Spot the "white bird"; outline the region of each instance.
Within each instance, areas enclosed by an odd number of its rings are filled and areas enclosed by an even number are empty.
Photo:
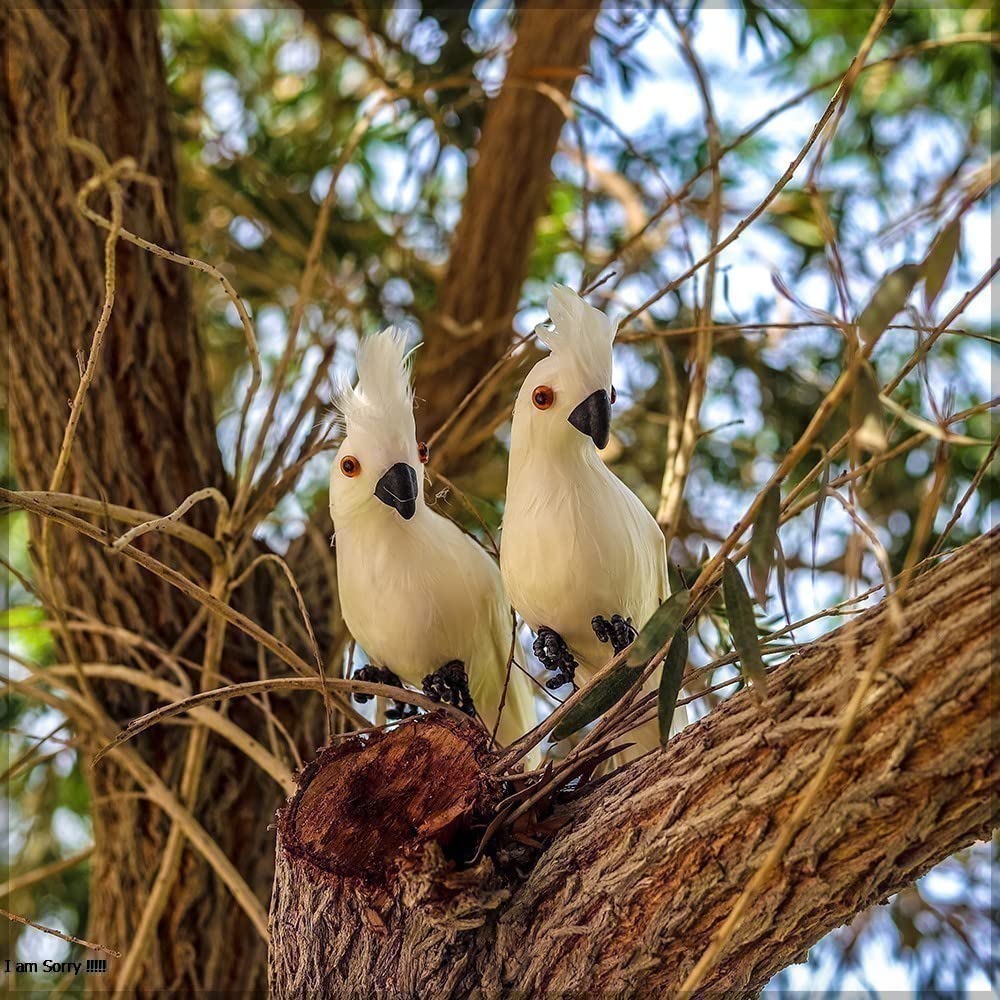
[[[490,732],[496,723],[512,641],[512,616],[498,567],[478,543],[448,519],[429,509],[424,500],[421,463],[428,461],[426,447],[416,441],[411,381],[403,333],[393,328],[364,338],[357,351],[358,386],[343,385],[334,401],[347,429],[330,474],[330,512],[334,523],[340,602],[346,626],[372,662],[354,676],[399,685],[400,681],[470,712],[469,695]],[[529,679],[513,665],[498,733],[499,742],[505,745],[535,726],[534,701]],[[386,714],[399,717],[401,708]]]
[[[505,512],[500,546],[501,569],[512,605],[536,634],[535,655],[555,674],[546,684],[554,690],[578,676],[584,683],[619,650],[628,645],[669,593],[664,534],[637,496],[605,465],[597,451],[608,444],[615,390],[612,384],[612,347],[616,332],[608,318],[565,286],[554,286],[547,305],[555,329],[540,333],[551,353],[536,363],[522,385],[514,406]],[[656,720],[629,734],[640,750],[659,745]]]

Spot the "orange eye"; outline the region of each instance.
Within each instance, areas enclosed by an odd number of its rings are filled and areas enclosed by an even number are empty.
[[[617,396],[616,388],[612,385],[610,395],[610,401],[612,405],[616,402]]]
[[[418,442],[418,455],[419,459],[422,464],[427,464],[429,460],[429,446],[424,442]]]
[[[532,394],[532,400],[535,407],[541,410],[549,409],[554,404],[555,394],[552,388],[543,385],[536,387]]]
[[[359,475],[361,471],[361,463],[353,456],[348,455],[343,457],[340,462],[340,467],[343,474],[349,478],[353,478]]]

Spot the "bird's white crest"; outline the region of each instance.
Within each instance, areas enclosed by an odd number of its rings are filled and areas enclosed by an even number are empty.
[[[355,387],[344,381],[335,393],[333,404],[343,419],[346,433],[356,441],[360,439],[372,442],[414,439],[413,392],[405,333],[397,327],[390,327],[380,332],[368,335],[358,345],[356,360],[358,379]]]
[[[547,307],[555,328],[539,330],[539,337],[559,362],[565,361],[581,371],[589,373],[610,371],[612,345],[617,331],[616,326],[603,312],[587,303],[582,297],[565,285],[555,284],[549,296]]]

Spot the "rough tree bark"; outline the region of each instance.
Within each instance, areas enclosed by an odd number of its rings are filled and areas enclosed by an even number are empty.
[[[879,633],[892,627],[884,604],[810,646],[773,672],[766,712],[741,692],[675,738],[664,753],[636,763],[579,798],[554,807],[562,826],[523,879],[511,874],[509,851],[465,871],[455,859],[467,856],[500,793],[484,773],[490,759],[475,739],[429,717],[374,743],[329,752],[304,774],[299,791],[281,817],[272,912],[271,987],[279,997],[379,995],[383,996],[550,995],[668,996],[677,990],[757,867],[818,766]],[[751,996],[828,931],[910,882],[956,850],[987,836],[997,820],[998,751],[991,743],[991,630],[996,626],[992,579],[1000,549],[1000,533],[992,532],[916,581],[906,603],[903,623],[860,713],[852,737],[768,888],[756,899],[703,987],[714,995]],[[358,796],[375,805],[371,813],[359,809]],[[406,816],[387,829],[384,818]]]
[[[128,154],[162,183],[169,218],[177,232],[176,179],[155,7],[114,1],[94,8],[63,3],[8,8],[4,128],[11,141],[2,222],[5,246],[16,246],[1,274],[11,336],[6,381],[16,479],[21,489],[47,490],[80,374],[78,355],[85,360],[104,296],[103,232],[77,214],[76,190],[97,168],[84,157],[67,149],[57,128],[57,105],[65,100],[71,132],[92,142],[112,161]],[[203,485],[227,489],[194,320],[187,271],[119,241],[115,301],[99,371],[87,397],[63,490],[162,515]],[[198,856],[188,851],[147,964],[142,991],[259,987],[264,951],[260,937]],[[90,938],[127,950],[161,856],[168,826],[165,816],[139,796],[127,776],[110,763],[90,772],[95,849],[91,859]],[[198,607],[157,579],[74,534],[54,527],[50,541],[56,603],[77,614],[136,631],[170,648],[191,621]],[[214,738],[209,745],[197,815],[264,900],[271,871],[265,817],[274,792],[248,761]],[[128,228],[170,246],[147,188],[129,186],[124,203]],[[174,731],[143,742],[144,757],[172,784],[183,758],[184,733]],[[141,543],[197,581],[206,581],[209,562],[191,549],[149,534]],[[101,700],[114,719],[129,719],[153,706],[126,685],[98,685]],[[130,653],[98,635],[76,634],[82,659],[120,661]],[[189,523],[212,534],[214,510],[207,503],[190,511]],[[233,652],[224,669],[239,676],[239,657]],[[31,523],[34,555],[38,556],[40,524]],[[107,199],[100,195],[92,203],[107,215]],[[184,652],[198,658],[197,642]]]
[[[512,324],[533,245],[535,226],[545,207],[551,176],[551,163],[567,115],[557,101],[567,97],[586,62],[600,0],[585,0],[564,9],[541,0],[518,5],[517,38],[501,93],[488,108],[449,262],[432,316],[425,321],[424,336],[427,347],[418,358],[417,393],[422,402],[417,414],[420,431],[428,434],[439,426],[510,345]],[[494,391],[483,391],[452,432],[436,445],[435,464],[455,463],[465,455],[462,428],[474,424],[479,413],[496,410]]]
[[[76,213],[76,190],[95,170],[85,158],[66,149],[57,126],[57,106],[65,98],[70,131],[96,145],[110,160],[133,155],[140,169],[160,179],[173,232],[177,233],[176,181],[155,10],[111,0],[94,8],[64,3],[8,8],[2,129],[10,147],[0,224],[6,246],[16,247],[0,277],[10,335],[5,378],[16,481],[22,489],[47,489],[80,375],[78,357],[85,362],[103,296],[103,233]],[[211,484],[228,493],[191,305],[188,272],[119,241],[115,304],[97,377],[89,390],[63,489],[157,514],[167,513],[194,490]],[[523,120],[507,91],[495,104],[475,177],[442,299],[445,314],[461,326],[481,316],[475,301],[452,304],[487,279],[491,284],[489,318],[510,315],[524,276],[535,218],[541,209],[562,117],[548,99],[521,88],[530,119]],[[187,852],[143,979],[143,990],[252,989],[262,981],[264,950],[247,920],[196,855]],[[109,761],[89,776],[95,804],[89,937],[118,948],[129,946],[169,829],[166,818],[144,801],[126,776]],[[190,624],[198,608],[171,588],[73,534],[52,526],[49,539],[56,589],[51,597],[71,613],[134,630],[169,649]],[[265,827],[275,805],[272,790],[247,762],[211,738],[196,814],[263,900],[270,885],[273,857]],[[567,92],[585,59],[597,4],[574,12],[526,11],[511,70]],[[314,545],[290,548],[289,559],[306,595],[322,647],[333,600]],[[129,185],[125,200],[126,226],[165,245],[180,249],[158,220],[149,189]],[[184,735],[166,729],[136,745],[170,785],[177,785]],[[161,535],[147,535],[140,544],[203,585],[207,582],[208,561]],[[110,715],[122,722],[152,708],[143,694],[123,686],[94,685]],[[239,608],[267,626],[271,593],[266,572],[238,592]],[[224,672],[235,680],[257,669],[254,651],[228,631]],[[132,653],[98,636],[80,633],[76,642],[82,659],[123,660]],[[471,386],[499,350],[478,340],[460,369]],[[187,520],[211,533],[214,513],[207,503],[190,511]],[[433,376],[422,381],[427,396],[442,400],[438,423],[451,405],[435,391]],[[313,746],[299,718],[287,722],[305,750]],[[494,231],[489,246],[481,246],[474,217]],[[461,396],[452,367],[443,369],[442,382]],[[37,557],[40,526],[32,522],[33,555]],[[98,193],[93,205],[107,215],[107,198]],[[184,652],[198,659],[198,633]],[[558,67],[551,80],[544,67]]]

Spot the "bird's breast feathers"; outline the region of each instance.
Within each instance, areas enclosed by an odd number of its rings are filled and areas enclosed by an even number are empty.
[[[561,634],[575,653],[587,660],[606,658],[589,625],[593,615],[624,614],[641,627],[665,595],[665,561],[662,535],[653,518],[635,495],[609,472],[607,476],[572,479],[556,484],[540,483],[537,491],[512,491],[508,496],[501,547],[501,565],[510,600],[532,629],[547,625]]]
[[[489,667],[501,656],[505,659],[510,639],[509,615],[499,574],[491,560],[475,543],[439,515],[428,512],[422,530],[403,530],[387,535],[375,532],[368,537],[353,533],[337,538],[340,599],[347,628],[374,663],[391,668],[405,681],[419,687],[423,677],[453,659],[463,660],[470,673]]]

